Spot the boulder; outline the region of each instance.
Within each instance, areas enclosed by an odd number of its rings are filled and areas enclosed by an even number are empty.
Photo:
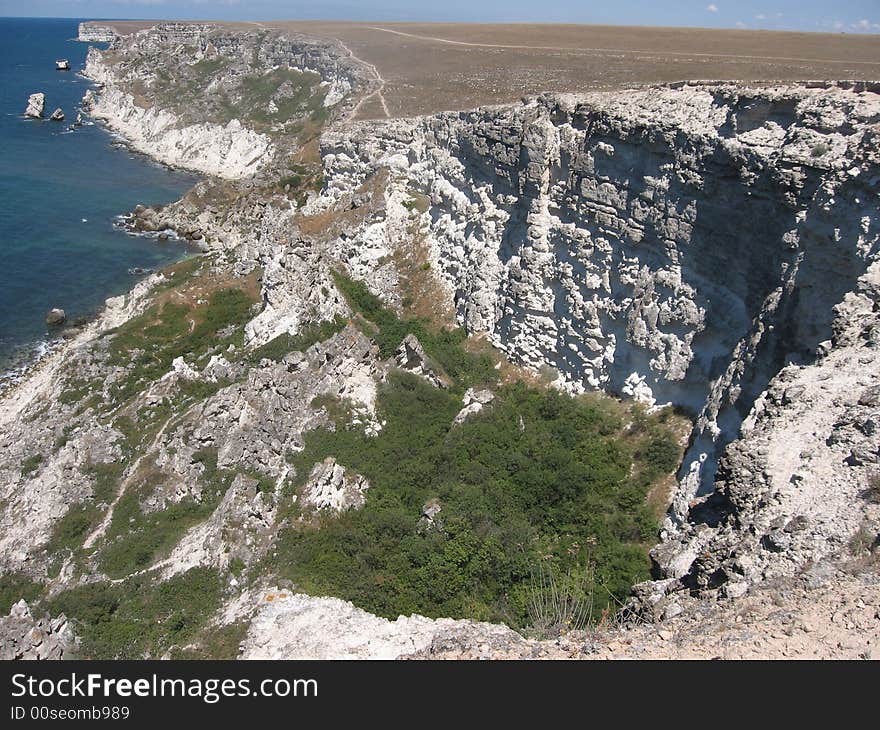
[[[29,95],[27,106],[25,112],[25,116],[33,118],[42,118],[45,104],[45,95],[40,92]]]
[[[401,369],[423,377],[436,387],[443,388],[447,387],[447,383],[436,371],[432,366],[427,355],[418,339],[412,334],[408,334],[403,340],[395,353],[395,359],[397,366]]]
[[[48,614],[38,618],[34,616],[29,605],[23,599],[12,605],[8,616],[0,617],[0,660],[59,660],[68,657],[75,648],[77,642],[72,628],[64,613],[53,618]]]
[[[328,457],[324,462],[315,464],[310,474],[309,479],[302,493],[302,503],[317,510],[330,510],[337,513],[362,507],[366,501],[364,493],[369,487],[368,481],[360,474],[351,474],[332,457]]]
[[[454,425],[458,425],[462,423],[469,417],[483,410],[484,406],[494,400],[494,395],[491,390],[485,389],[480,390],[469,388],[465,393],[462,401],[463,407],[454,419]]]
[[[63,111],[61,108],[57,108],[50,116],[50,120],[55,121],[62,121],[66,118]]]
[[[63,324],[66,320],[66,314],[64,310],[59,308],[52,308],[47,314],[45,318],[46,325],[55,326]]]

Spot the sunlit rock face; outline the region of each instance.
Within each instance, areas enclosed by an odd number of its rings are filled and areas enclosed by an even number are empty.
[[[571,390],[603,389],[659,404],[685,405],[700,418],[686,473],[693,469],[689,497],[700,480],[710,489],[717,450],[736,436],[754,401],[784,364],[812,361],[819,343],[830,337],[834,306],[852,289],[874,255],[877,241],[876,131],[869,122],[880,108],[877,94],[862,87],[752,89],[687,85],[616,94],[542,98],[522,105],[387,123],[371,136],[356,128],[325,136],[324,149],[329,195],[362,180],[378,166],[390,166],[402,184],[429,197],[429,239],[435,262],[454,298],[460,321],[472,331],[487,333],[516,360],[533,367],[551,366],[558,371],[560,384]]]
[[[390,169],[393,194],[421,195],[429,201],[422,219],[434,269],[440,273],[461,323],[473,332],[484,332],[514,360],[536,369],[554,368],[558,386],[573,392],[599,389],[659,405],[670,403],[688,408],[696,418],[692,438],[656,557],[659,574],[699,587],[784,572],[840,550],[866,506],[855,495],[867,483],[878,445],[873,431],[839,425],[872,418],[859,394],[880,376],[871,338],[877,290],[871,266],[878,248],[878,88],[868,84],[819,84],[774,88],[686,84],[635,91],[540,98],[517,105],[339,129],[324,136],[325,204],[339,199],[379,168]],[[859,371],[854,380],[833,375],[839,366]],[[815,448],[795,449],[791,439],[808,439]],[[696,557],[709,553],[715,557],[703,566]],[[785,395],[792,380],[802,384]]]

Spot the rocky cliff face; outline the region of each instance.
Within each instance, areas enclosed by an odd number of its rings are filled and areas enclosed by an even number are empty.
[[[343,101],[363,85],[363,70],[336,44],[303,36],[291,37],[269,32],[231,33],[209,24],[162,24],[117,40],[106,53],[90,48],[84,73],[100,85],[100,93],[87,95],[85,107],[126,139],[134,148],[167,164],[230,179],[246,178],[271,165],[281,138],[300,135],[316,117],[344,111]],[[304,105],[300,102],[304,87],[308,98]],[[294,142],[280,144],[289,153]],[[174,47],[174,60],[169,59],[168,49]]]
[[[694,580],[693,570],[720,578],[717,546],[704,534],[704,508],[691,502],[714,491],[718,458],[744,431],[750,435],[730,448],[718,476],[719,492],[729,498],[728,530],[739,534],[753,518],[755,564],[740,568],[739,575],[793,569],[779,554],[795,544],[793,565],[835,551],[850,535],[866,505],[854,496],[866,487],[878,445],[872,433],[855,447],[870,457],[846,456],[852,440],[839,435],[839,424],[871,415],[847,411],[837,398],[855,401],[878,374],[873,356],[852,351],[866,345],[851,330],[874,306],[871,266],[878,248],[877,148],[880,95],[870,86],[817,84],[800,87],[754,89],[693,85],[616,94],[543,98],[518,106],[343,129],[323,136],[327,201],[342,195],[380,168],[390,168],[395,189],[428,201],[423,218],[432,263],[441,273],[460,322],[473,332],[484,332],[512,358],[534,369],[553,367],[559,386],[572,391],[601,389],[655,404],[672,403],[692,411],[697,422],[664,534],[674,540],[656,552],[664,575]],[[784,397],[782,382],[825,380],[825,393],[815,404],[816,390],[800,384]],[[762,431],[782,453],[751,455]],[[765,535],[774,521],[798,523],[776,542]],[[845,363],[861,371],[854,383],[830,374]],[[769,489],[783,503],[765,511],[762,496]],[[716,557],[700,568],[692,560],[705,549]],[[808,416],[820,401],[823,417],[814,423]]]
[[[79,24],[77,40],[82,42],[97,43],[112,42],[117,39],[117,34],[111,27],[91,22],[84,22]]]

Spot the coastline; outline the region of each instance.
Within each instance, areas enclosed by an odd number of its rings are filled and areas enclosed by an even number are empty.
[[[13,356],[9,367],[0,370],[0,425],[4,425],[39,394],[46,392],[68,353],[86,344],[106,330],[118,326],[136,314],[139,306],[157,284],[165,279],[160,270],[149,274],[121,294],[106,298],[104,302],[71,336],[66,337],[60,334],[20,345],[19,351],[30,350],[31,356]],[[145,161],[173,171],[206,173],[163,158],[146,144],[138,144],[125,133],[125,129],[114,124],[112,117],[99,116],[86,107],[86,100],[94,96],[94,88],[89,88],[83,98],[83,111],[102,127],[109,136],[108,145],[118,144],[133,153],[145,157]],[[126,235],[154,239],[154,234],[121,228]],[[89,75],[84,67],[77,75],[98,86],[104,83]],[[114,226],[131,212],[126,211],[118,213]],[[186,240],[174,234],[174,244],[187,244]],[[193,256],[201,253],[193,251]]]
[[[233,180],[238,180],[258,172],[274,154],[274,146],[267,136],[246,128],[236,118],[224,125],[209,123],[184,125],[178,116],[166,109],[140,108],[131,94],[118,87],[116,76],[101,62],[99,50],[92,47],[88,53],[82,76],[97,85],[99,89],[87,91],[83,99],[83,109],[94,119],[104,122],[107,127],[125,140],[128,147],[172,168]]]
[[[52,393],[51,384],[64,363],[68,354],[86,345],[107,330],[119,326],[139,312],[153,288],[166,278],[160,273],[154,273],[139,282],[126,294],[108,298],[100,311],[75,335],[69,339],[59,341],[57,347],[48,352],[28,367],[21,377],[0,392],[0,428],[4,427],[31,402],[37,397]]]

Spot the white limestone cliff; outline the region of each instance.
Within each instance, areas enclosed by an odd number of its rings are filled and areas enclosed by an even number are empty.
[[[270,159],[275,150],[268,136],[244,127],[236,118],[224,125],[209,123],[183,125],[175,114],[155,107],[147,108],[138,105],[133,95],[118,86],[113,71],[101,62],[100,52],[90,48],[84,74],[102,86],[99,93],[87,96],[87,105],[92,116],[105,122],[114,131],[122,136],[133,148],[166,164],[228,179],[236,179],[253,175]]]

